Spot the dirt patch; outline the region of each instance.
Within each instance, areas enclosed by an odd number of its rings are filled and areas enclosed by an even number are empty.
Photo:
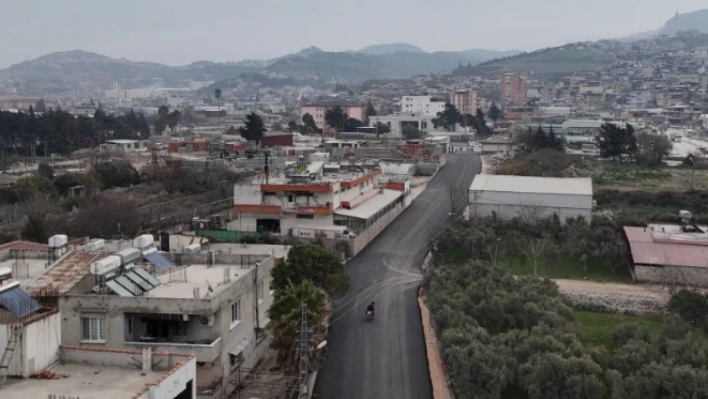
[[[670,295],[667,289],[654,285],[603,283],[584,281],[555,279],[561,293],[575,304],[589,304],[600,305],[618,311],[627,311],[637,313],[653,313],[665,311]]]

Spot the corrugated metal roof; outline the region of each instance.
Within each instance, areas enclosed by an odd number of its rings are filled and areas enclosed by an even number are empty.
[[[0,251],[9,250],[48,250],[49,248],[47,244],[35,243],[36,242],[25,241],[17,240],[19,241],[14,241],[1,245],[0,246]]]
[[[60,296],[65,294],[87,275],[90,273],[90,264],[107,256],[109,253],[102,253],[79,251],[74,251],[63,257],[60,261],[31,283],[29,285],[32,289],[39,288],[51,288],[56,291],[56,294]]]
[[[629,244],[631,254],[634,264],[646,265],[665,266],[708,267],[708,241],[701,243],[687,241],[685,242],[669,242],[665,240],[655,240],[650,229],[646,229],[641,227],[624,227],[624,232]]]
[[[564,178],[542,177],[517,176],[501,175],[488,175],[480,174],[475,176],[469,191],[489,191],[523,193],[554,194],[579,195],[593,195],[592,182],[591,178]]]

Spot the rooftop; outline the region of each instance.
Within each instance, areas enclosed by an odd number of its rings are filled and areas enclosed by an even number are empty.
[[[22,287],[26,287],[32,280],[42,275],[46,270],[47,259],[15,259],[11,258],[4,261],[0,262],[0,269],[6,268],[12,271],[12,279],[9,281],[19,281]]]
[[[400,197],[403,193],[400,191],[385,189],[380,193],[363,203],[352,209],[348,209],[340,208],[335,211],[335,215],[345,216],[365,220],[367,220],[388,205],[392,203]]]
[[[49,248],[47,244],[44,244],[27,241],[13,241],[5,244],[0,245],[0,251],[13,250],[20,250],[31,251],[35,250],[40,251],[47,251]]]
[[[696,267],[708,267],[708,235],[704,233],[690,233],[682,232],[680,225],[651,225],[647,228],[639,227],[623,227],[624,233],[629,245],[632,258],[634,264],[664,266],[662,265]],[[699,225],[704,231],[708,231],[708,227]]]
[[[198,289],[199,299],[205,299],[216,296],[228,286],[238,281],[248,275],[253,268],[249,267],[221,264],[217,264],[212,266],[202,265],[191,265],[170,273],[165,274],[158,277],[162,284],[145,293],[144,297],[164,298],[195,299],[195,289]],[[174,280],[174,276],[179,274],[184,281],[170,281],[171,277]],[[225,272],[228,268],[230,279],[225,282]],[[183,269],[184,275],[180,274]]]
[[[90,273],[90,264],[107,256],[110,253],[100,252],[72,251],[64,256],[49,269],[43,271],[40,276],[31,281],[27,285],[33,288],[51,288],[58,295],[63,295],[67,293],[86,276]]]
[[[593,195],[592,182],[591,178],[564,178],[542,177],[517,176],[501,175],[488,175],[480,174],[475,176],[469,191],[489,191],[523,193],[555,194],[574,195]]]

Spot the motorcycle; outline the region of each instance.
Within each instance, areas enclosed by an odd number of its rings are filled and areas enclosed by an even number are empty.
[[[366,320],[368,321],[372,321],[374,317],[374,315],[372,311],[371,310],[367,310],[366,313]]]

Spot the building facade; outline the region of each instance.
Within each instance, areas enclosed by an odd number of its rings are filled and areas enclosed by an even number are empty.
[[[475,115],[477,108],[481,109],[482,105],[480,102],[480,98],[477,92],[473,90],[469,90],[467,91],[457,91],[451,94],[450,103],[456,107],[462,114],[468,114]]]
[[[403,96],[401,100],[401,113],[410,113],[421,114],[427,117],[437,117],[438,112],[443,112],[445,108],[445,101],[440,100],[430,96]]]
[[[433,119],[437,117],[433,115],[426,115],[422,113],[401,113],[399,114],[380,116],[373,116],[369,118],[369,122],[370,126],[375,127],[379,123],[387,125],[390,130],[388,136],[396,138],[403,137],[403,128],[406,126],[412,126],[417,128],[422,134],[424,136],[434,129]]]
[[[523,106],[527,104],[527,93],[528,87],[526,78],[517,73],[507,73],[502,76],[500,84],[502,107],[506,108],[506,107],[515,105],[518,106]]]
[[[306,105],[301,105],[300,112],[301,117],[309,113],[313,118],[318,129],[322,130],[323,134],[328,135],[332,133],[332,127],[328,126],[325,119],[326,112],[331,109],[337,106],[337,104],[310,104]],[[366,117],[366,110],[364,106],[358,105],[340,105],[349,118],[353,118],[363,122]]]
[[[556,214],[563,223],[568,218],[584,217],[588,222],[592,215],[593,199],[592,182],[590,178],[558,178],[494,175],[476,175],[469,190],[469,217],[485,217],[494,215],[498,217],[509,218],[519,217],[528,220],[536,220]]]

